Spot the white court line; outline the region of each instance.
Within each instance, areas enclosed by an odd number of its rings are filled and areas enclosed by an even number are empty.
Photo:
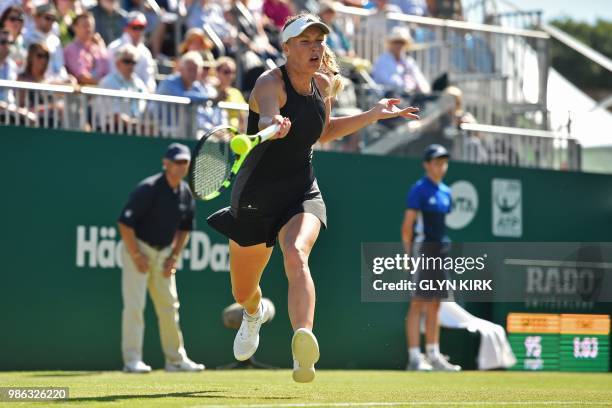
[[[506,405],[530,405],[584,405],[593,406],[597,405],[610,406],[610,402],[591,402],[569,401],[469,401],[463,402],[459,401],[455,402],[417,401],[407,401],[403,402],[361,402],[313,403],[290,403],[268,404],[245,404],[233,405],[229,404],[223,405],[206,405],[196,406],[196,408],[225,408],[232,407],[255,408],[276,408],[309,407],[355,407],[404,406],[413,406],[434,405],[438,406],[447,405],[454,406],[461,405],[478,406],[483,405],[487,406]]]

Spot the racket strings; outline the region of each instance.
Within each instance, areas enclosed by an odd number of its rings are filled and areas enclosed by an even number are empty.
[[[202,146],[195,160],[194,184],[195,192],[199,197],[204,197],[217,191],[221,188],[223,184],[231,176],[231,169],[234,159],[234,155],[229,146],[229,141],[232,135],[227,129],[221,129],[207,137]]]

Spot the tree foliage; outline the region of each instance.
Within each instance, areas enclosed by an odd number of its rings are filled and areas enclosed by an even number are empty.
[[[589,60],[574,50],[555,40],[552,40],[551,53],[553,67],[579,88],[588,89],[612,89],[612,72]],[[598,19],[594,25],[577,21],[568,17],[551,21],[551,24],[577,39],[607,57],[612,59],[612,21]]]

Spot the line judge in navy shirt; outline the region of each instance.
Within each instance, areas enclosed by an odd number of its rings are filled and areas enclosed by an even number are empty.
[[[414,184],[408,193],[406,210],[402,227],[402,241],[407,254],[414,257],[444,257],[448,239],[445,232],[445,218],[452,208],[451,189],[441,181],[448,170],[449,153],[443,146],[435,144],[427,147],[424,153],[423,164],[425,175]],[[406,317],[406,333],[409,355],[408,370],[425,371],[437,370],[442,371],[459,371],[461,367],[449,363],[439,352],[439,317],[440,301],[448,297],[447,290],[422,290],[418,284],[423,280],[434,281],[448,279],[447,271],[434,268],[419,269],[415,275],[417,286],[416,292],[412,297],[409,310]],[[420,323],[423,313],[425,317],[426,357],[420,352]]]
[[[183,179],[187,174],[191,157],[189,147],[173,142],[168,147],[163,160],[163,172],[144,179],[132,192],[118,220],[120,233],[123,243],[122,295],[123,299],[122,328],[122,352],[125,372],[138,373],[150,372],[152,368],[142,361],[142,351],[144,332],[144,312],[147,287],[158,317],[161,342],[166,362],[165,371],[201,371],[205,366],[193,362],[187,357],[179,324],[179,303],[175,280],[176,264],[194,226],[195,201],[187,184]]]

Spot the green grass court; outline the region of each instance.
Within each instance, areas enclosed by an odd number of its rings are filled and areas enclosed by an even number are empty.
[[[300,407],[388,406],[599,406],[612,406],[612,374],[565,373],[483,372],[441,373],[412,373],[397,371],[318,371],[316,382],[309,384],[296,384],[291,379],[291,372],[287,370],[269,371],[253,370],[219,371],[210,370],[202,373],[168,373],[158,370],[148,375],[129,375],[118,372],[40,371],[28,372],[0,372],[0,386],[42,386],[69,387],[70,400],[51,403],[10,403],[5,406],[69,406],[82,405],[140,407],[162,406],[191,407],[195,406]]]

